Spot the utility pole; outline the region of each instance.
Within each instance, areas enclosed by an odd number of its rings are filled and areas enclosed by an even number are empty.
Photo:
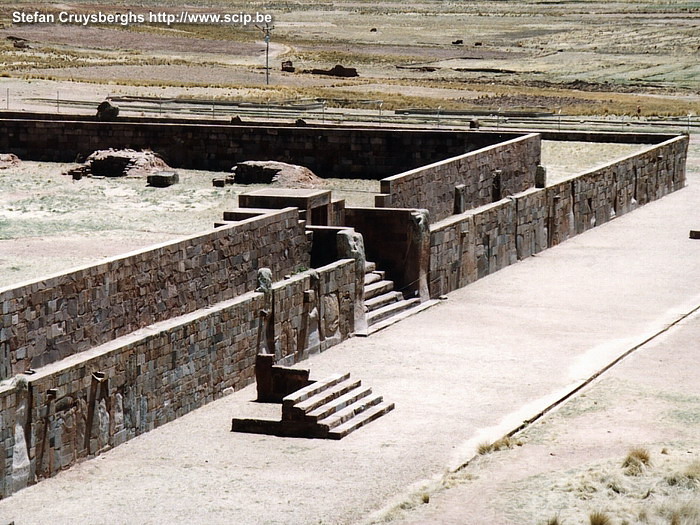
[[[269,85],[269,45],[271,38],[271,31],[275,28],[266,23],[264,27],[258,25],[254,26],[261,31],[264,36],[264,40],[266,44],[266,64],[265,68],[266,72],[266,85]]]

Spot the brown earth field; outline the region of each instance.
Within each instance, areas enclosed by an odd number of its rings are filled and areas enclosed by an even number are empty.
[[[277,101],[304,98],[342,99],[348,107],[362,107],[361,100],[382,100],[384,110],[412,107],[455,109],[533,109],[570,114],[686,115],[700,110],[700,2],[674,1],[489,2],[400,1],[360,2],[259,2],[226,1],[188,2],[186,11],[221,16],[234,13],[263,13],[273,17],[269,50],[270,78],[266,85],[265,66],[266,47],[260,27],[231,24],[109,24],[13,23],[14,13],[70,14],[133,13],[147,17],[149,12],[180,14],[185,3],[144,1],[137,8],[122,2],[90,2],[50,3],[25,2],[0,6],[0,107],[42,107],[35,99],[55,99],[58,91],[67,99],[98,101],[108,94],[141,94],[226,100]],[[312,69],[328,69],[337,64],[357,68],[359,77],[340,78],[304,73]],[[280,71],[281,61],[293,61],[294,73]],[[46,80],[37,96],[37,79]],[[16,48],[16,38],[27,39]]]

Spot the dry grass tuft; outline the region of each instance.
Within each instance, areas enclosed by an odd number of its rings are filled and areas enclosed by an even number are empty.
[[[517,446],[522,446],[522,442],[509,436],[506,436],[492,443],[483,443],[479,445],[477,450],[479,455],[482,455],[507,449],[511,449]]]
[[[622,466],[625,470],[625,475],[635,476],[640,475],[647,468],[651,466],[651,460],[650,453],[646,448],[637,447],[630,450],[622,464]]]
[[[563,525],[563,523],[559,516],[558,515],[551,518],[545,522],[545,525]]]
[[[598,511],[593,511],[589,516],[589,521],[590,525],[612,525],[612,521],[604,512]]]
[[[667,522],[671,525],[700,525],[700,503],[694,502],[684,502],[665,508],[663,513],[669,521]]]
[[[700,489],[700,461],[696,460],[688,465],[684,471],[676,473],[666,477],[665,479],[668,485],[689,489]]]

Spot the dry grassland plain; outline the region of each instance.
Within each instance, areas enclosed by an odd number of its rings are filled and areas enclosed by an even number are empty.
[[[262,32],[252,25],[143,23],[124,26],[117,24],[12,24],[13,13],[83,14],[132,12],[146,17],[149,12],[179,14],[186,3],[174,1],[52,3],[23,2],[0,5],[0,63],[12,101],[41,94],[37,79],[52,80],[42,94],[54,98],[57,90],[85,99],[120,93],[274,101],[306,97],[322,97],[348,106],[367,107],[362,100],[382,100],[386,109],[421,107],[460,109],[538,108],[572,114],[636,114],[638,106],[643,115],[683,115],[698,111],[700,83],[700,2],[674,1],[516,1],[330,2],[248,2],[219,0],[186,2],[188,12],[220,14],[263,13],[274,17],[270,46],[270,85],[265,84],[265,46]],[[302,71],[330,68],[337,64],[358,69],[359,78],[335,78],[309,74]],[[283,73],[279,67],[286,59],[294,62],[295,73]],[[27,38],[28,47],[18,48],[7,37]]]

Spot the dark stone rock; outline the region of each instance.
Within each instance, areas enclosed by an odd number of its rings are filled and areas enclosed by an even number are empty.
[[[98,105],[96,115],[98,120],[103,121],[112,121],[116,120],[119,114],[119,107],[110,103],[109,101],[104,101]]]
[[[147,176],[147,181],[148,185],[155,187],[166,187],[170,186],[179,182],[179,176],[177,172],[171,171],[162,171],[157,173]]]
[[[343,66],[339,64],[328,70],[318,69],[312,69],[310,72],[314,74],[347,78],[359,76],[357,72],[356,68],[351,68]]]

